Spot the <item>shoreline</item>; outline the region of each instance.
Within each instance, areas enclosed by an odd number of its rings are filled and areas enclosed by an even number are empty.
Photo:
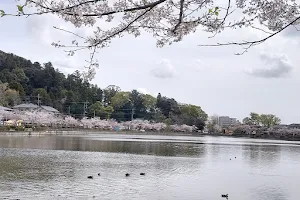
[[[153,135],[174,136],[200,136],[204,134],[190,133],[183,133],[177,132],[179,133],[173,132],[150,132],[130,131],[114,131],[94,130],[52,130],[50,131],[0,131],[0,136],[38,136],[59,135],[61,136],[66,135],[71,135],[75,136],[78,135],[99,134],[122,134],[129,135],[133,134],[146,135]]]
[[[140,135],[173,136],[189,136],[198,137],[205,136],[222,137],[237,138],[262,139],[268,140],[295,141],[300,141],[300,138],[287,138],[265,137],[255,137],[252,135],[237,135],[215,134],[200,133],[194,132],[195,133],[174,132],[151,132],[129,131],[114,131],[94,130],[48,130],[43,131],[0,131],[0,136],[76,136],[92,134],[105,134],[109,135],[110,134],[131,135],[136,134]]]

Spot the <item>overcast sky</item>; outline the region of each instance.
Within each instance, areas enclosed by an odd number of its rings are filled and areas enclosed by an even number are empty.
[[[137,39],[130,36],[115,39],[108,48],[98,50],[97,58],[100,65],[95,78],[92,82],[103,88],[109,85],[118,85],[123,90],[139,89],[141,91],[155,95],[160,92],[162,95],[175,98],[178,102],[199,105],[210,115],[216,114],[235,117],[241,120],[251,112],[266,113],[272,113],[281,118],[283,123],[300,123],[300,109],[299,105],[300,93],[300,71],[297,63],[300,63],[299,50],[300,33],[291,28],[262,44],[250,49],[248,53],[241,56],[233,55],[243,50],[239,47],[199,47],[198,44],[213,43],[217,41],[225,42],[246,39],[257,39],[263,36],[263,33],[250,29],[227,31],[212,39],[208,39],[209,34],[199,31],[184,38],[182,42],[161,48],[156,48],[156,40],[149,35],[145,34]],[[9,17],[0,18],[0,50],[18,55],[31,60],[43,63],[49,61],[53,63],[54,67],[65,73],[71,73],[77,69],[82,70],[88,55],[83,52],[71,57],[66,56],[62,49],[58,49],[51,46],[51,42],[64,41],[70,41],[70,35],[53,29],[52,26],[67,28],[73,27],[54,16],[49,15],[25,18]],[[16,12],[15,2],[11,0],[1,0],[0,8],[8,12]],[[89,29],[82,29],[77,32],[84,35],[89,33]]]

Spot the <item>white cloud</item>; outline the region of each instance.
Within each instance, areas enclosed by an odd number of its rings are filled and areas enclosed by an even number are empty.
[[[143,94],[151,94],[144,88],[137,88],[137,91]]]
[[[76,69],[80,69],[84,67],[80,65],[79,64],[74,57],[64,57],[66,58],[54,59],[52,62],[52,63],[55,67],[57,66],[63,68]]]
[[[154,97],[157,97],[158,93],[152,93],[147,90],[144,88],[137,88],[137,91],[143,94],[148,94]]]
[[[50,15],[45,15],[38,17],[34,16],[30,18],[26,21],[26,28],[29,35],[37,40],[41,43],[48,45],[49,45],[57,39],[55,38],[59,38],[59,34],[58,37],[55,37],[56,34],[53,33],[53,25],[57,24],[58,21],[56,16]]]
[[[264,78],[280,78],[288,76],[291,71],[292,71],[293,67],[289,60],[287,56],[282,54],[273,54],[261,53],[260,58],[263,62],[265,65],[260,68],[251,68],[245,69],[245,73],[250,74],[248,75]]]
[[[56,15],[44,15],[40,16],[32,16],[26,20],[26,27],[28,35],[43,44],[49,46],[54,42],[58,42],[61,41],[61,44],[67,45],[71,45],[71,41],[76,40],[81,44],[84,40],[74,35],[75,34],[85,37],[90,36],[93,32],[93,28],[75,28],[70,24],[66,23]]]
[[[206,70],[210,69],[210,66],[205,62],[201,59],[196,59],[193,63],[192,68],[193,68],[200,71]]]
[[[151,75],[157,78],[164,79],[171,78],[175,76],[176,72],[175,68],[174,67],[169,59],[163,59],[163,60],[159,62],[160,67],[155,68],[150,71]]]

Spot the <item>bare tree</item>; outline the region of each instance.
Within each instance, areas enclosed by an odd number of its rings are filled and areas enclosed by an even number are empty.
[[[136,37],[145,32],[151,33],[157,40],[157,46],[159,47],[181,41],[183,37],[201,28],[205,31],[212,33],[212,37],[220,33],[225,29],[252,28],[265,32],[267,35],[263,38],[253,41],[233,41],[224,43],[208,44],[202,44],[199,46],[212,46],[239,45],[245,47],[238,55],[245,53],[251,47],[261,43],[273,37],[288,27],[296,25],[299,22],[300,14],[299,6],[295,0],[225,0],[227,1],[215,0],[25,0],[24,4],[17,5],[18,10],[17,14],[9,14],[0,9],[0,15],[26,16],[50,14],[57,15],[67,22],[71,22],[75,27],[90,26],[95,27],[94,34],[86,38],[70,31],[53,27],[59,30],[67,32],[76,36],[78,40],[74,41],[69,45],[58,42],[51,44],[56,47],[66,48],[69,55],[74,55],[75,52],[84,49],[91,49],[91,56],[89,62],[89,67],[91,74],[93,68],[97,67],[97,63],[94,59],[95,49],[106,47],[116,37],[122,37],[125,33],[134,35]],[[96,25],[96,21],[104,20],[108,22],[114,22],[115,26],[105,30]],[[231,18],[232,13],[238,13],[239,19],[235,17]],[[34,7],[35,12],[29,12],[29,7]]]

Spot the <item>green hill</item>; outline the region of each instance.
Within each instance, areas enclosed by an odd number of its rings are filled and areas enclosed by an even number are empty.
[[[42,104],[51,106],[62,112],[79,118],[85,115],[90,117],[94,116],[98,116],[102,118],[113,118],[119,121],[126,121],[132,118],[139,118],[157,121],[163,121],[170,124],[175,123],[180,124],[195,125],[202,128],[207,117],[206,113],[198,106],[182,104],[178,104],[175,99],[164,97],[159,94],[158,97],[142,94],[135,90],[128,92],[121,91],[118,86],[110,86],[102,90],[97,86],[83,80],[80,72],[76,71],[72,74],[66,76],[53,66],[50,62],[42,64],[28,60],[18,56],[0,51],[0,104],[10,107],[22,102],[38,103],[38,95]]]

